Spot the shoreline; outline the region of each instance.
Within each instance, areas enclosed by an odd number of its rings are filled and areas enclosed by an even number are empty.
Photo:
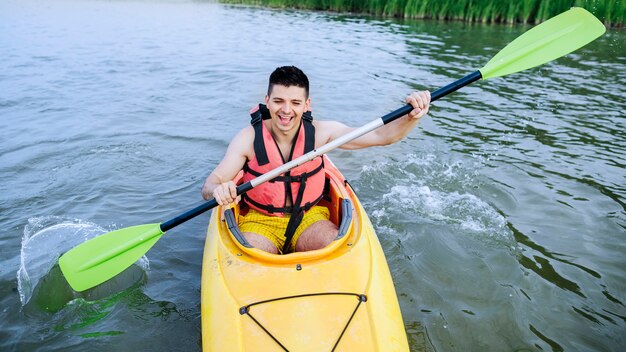
[[[597,17],[609,28],[624,28],[626,24],[626,5],[617,0],[515,0],[504,1],[484,0],[373,0],[366,1],[340,0],[220,0],[218,1],[225,4],[237,4],[276,8],[324,11],[340,14],[367,15],[385,18],[412,19],[425,19],[474,23],[499,24],[538,24],[574,6],[585,8]]]

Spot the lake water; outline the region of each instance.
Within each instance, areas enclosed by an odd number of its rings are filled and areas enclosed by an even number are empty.
[[[143,351],[200,350],[200,274],[208,213],[169,231],[141,261],[113,282],[83,294],[71,292],[55,264],[59,254],[96,235],[117,228],[167,220],[199,204],[201,183],[221,158],[232,136],[249,122],[248,109],[263,99],[268,74],[277,66],[298,65],[310,76],[314,116],[320,119],[335,119],[358,127],[402,105],[404,97],[414,89],[436,89],[481,67],[498,51],[530,27],[415,21],[380,20],[347,15],[229,6],[208,2],[166,1],[87,1],[2,1],[0,9],[0,350]],[[618,351],[626,349],[626,97],[626,32],[614,29],[587,47],[547,65],[503,78],[478,82],[437,102],[420,125],[398,144],[358,151],[333,151],[330,156],[356,189],[380,237],[395,282],[412,351]]]

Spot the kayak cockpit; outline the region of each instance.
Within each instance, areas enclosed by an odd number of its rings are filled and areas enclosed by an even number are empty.
[[[245,238],[239,228],[237,222],[239,215],[240,209],[238,205],[224,211],[225,225],[228,230],[223,232],[228,234],[232,242],[238,249],[246,254],[261,260],[276,263],[287,263],[295,261],[310,260],[319,258],[323,258],[336,251],[341,247],[345,247],[346,241],[350,238],[354,228],[354,205],[350,198],[352,193],[347,190],[348,184],[343,176],[336,169],[334,165],[326,169],[326,184],[323,199],[317,204],[329,208],[330,219],[338,228],[338,234],[334,241],[324,248],[314,251],[283,254],[273,254],[254,248]],[[332,164],[330,160],[326,158],[325,163]]]

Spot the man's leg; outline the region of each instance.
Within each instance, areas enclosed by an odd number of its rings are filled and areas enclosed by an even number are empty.
[[[276,246],[267,238],[259,234],[250,232],[243,232],[243,235],[248,242],[254,247],[272,254],[278,254],[278,250]]]
[[[338,236],[338,228],[335,224],[328,220],[322,220],[313,223],[306,229],[302,233],[299,237],[296,243],[295,250],[297,252],[308,251],[320,249],[325,247],[333,241]]]

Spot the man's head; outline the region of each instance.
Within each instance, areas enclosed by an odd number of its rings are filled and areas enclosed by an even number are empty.
[[[294,66],[283,66],[275,69],[272,73],[269,78],[268,90],[267,95],[271,96],[272,91],[274,85],[281,85],[287,87],[293,86],[300,87],[305,89],[306,98],[310,97],[309,96],[309,81],[307,76],[298,68]]]
[[[307,76],[299,69],[293,66],[284,66],[276,69],[270,76],[267,96],[265,98],[265,102],[272,118],[271,121],[271,130],[273,134],[281,133],[287,135],[297,132],[303,113],[310,110],[309,83]]]

